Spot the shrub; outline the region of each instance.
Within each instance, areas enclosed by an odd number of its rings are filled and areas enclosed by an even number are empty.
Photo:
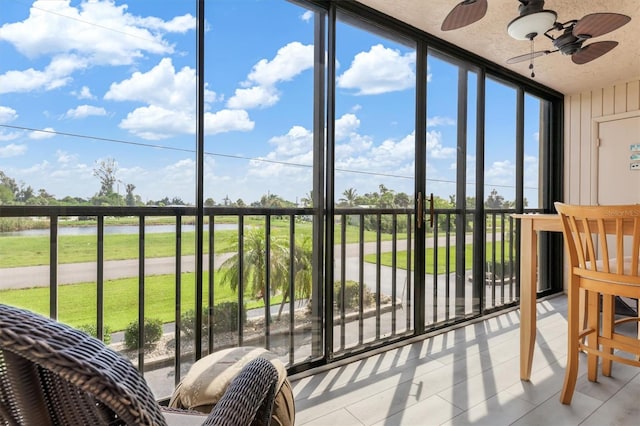
[[[145,318],[144,329],[144,348],[152,348],[161,338],[163,333],[162,324],[161,319],[151,319]],[[124,337],[124,343],[126,348],[130,350],[134,350],[139,348],[138,331],[139,329],[138,322],[137,320],[130,323],[125,330]]]
[[[213,311],[213,328],[214,332],[223,332],[234,331],[239,328],[238,319],[238,312],[239,306],[237,302],[224,302],[214,306]],[[246,309],[242,308],[242,323],[246,323]]]
[[[97,326],[94,324],[84,324],[77,327],[77,329],[97,339]],[[110,344],[112,340],[111,335],[111,330],[109,326],[105,324],[103,327],[103,341],[106,345]]]
[[[214,306],[213,311],[213,329],[214,333],[219,333],[231,331],[235,331],[239,328],[238,319],[238,302],[223,302]],[[181,324],[180,328],[184,335],[189,338],[193,338],[195,334],[195,310],[189,310],[181,315]],[[202,332],[203,336],[208,335],[208,308],[204,307],[202,313]],[[242,322],[246,323],[246,310],[242,309]]]
[[[358,283],[350,280],[351,281],[345,281],[344,289],[345,293],[345,308],[346,310],[359,308],[360,287]],[[342,289],[341,282],[334,282],[334,299],[338,310],[342,310]],[[364,286],[363,291],[363,296],[364,306],[370,306],[373,302],[374,297],[373,294],[368,287]]]

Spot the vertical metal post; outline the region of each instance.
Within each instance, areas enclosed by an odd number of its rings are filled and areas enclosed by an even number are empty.
[[[50,317],[56,321],[58,318],[58,245],[58,216],[51,215],[50,218],[50,272]]]
[[[197,165],[196,178],[196,220],[195,283],[196,287],[195,308],[195,355],[196,361],[202,357],[202,317],[203,295],[203,252],[204,178],[204,121],[205,63],[204,53],[205,29],[205,0],[198,0],[196,13],[197,17],[197,38],[196,42],[197,58],[196,56],[197,66],[196,134],[196,161]]]
[[[182,271],[181,264],[181,259],[182,255],[181,251],[182,235],[181,216],[177,214],[176,219],[175,260],[175,330],[174,328],[175,344],[174,385],[177,386],[180,381],[181,375],[181,310],[181,299],[182,295],[181,288],[181,275]]]
[[[144,357],[145,335],[145,251],[145,216],[139,216],[139,253],[138,266],[139,270],[138,275],[139,280],[138,289],[139,290],[138,297],[138,362],[138,369],[143,375],[144,371]]]
[[[96,290],[97,294],[96,314],[97,322],[96,326],[97,336],[99,340],[104,341],[104,216],[100,215],[97,218],[97,278],[96,276],[97,288]]]

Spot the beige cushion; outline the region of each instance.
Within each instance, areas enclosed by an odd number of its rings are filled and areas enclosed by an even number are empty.
[[[220,399],[233,379],[248,362],[258,357],[262,357],[271,361],[278,371],[278,389],[272,417],[272,425],[292,425],[294,420],[294,401],[285,366],[275,354],[263,348],[251,347],[239,347],[218,351],[206,356],[194,363],[187,374],[176,387],[169,403],[169,407],[195,410],[208,414]]]

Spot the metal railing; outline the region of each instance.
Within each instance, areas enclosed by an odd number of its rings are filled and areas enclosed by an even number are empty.
[[[324,355],[313,352],[313,339],[329,337],[312,335],[312,326],[321,327],[324,298],[312,301],[310,288],[312,274],[322,274],[322,270],[309,270],[313,253],[302,241],[310,237],[312,222],[317,219],[313,208],[259,208],[213,207],[204,209],[204,298],[200,307],[185,296],[185,288],[192,284],[186,279],[185,259],[195,257],[185,245],[185,222],[197,215],[193,207],[87,207],[1,206],[0,221],[12,218],[43,218],[48,220],[48,264],[49,312],[41,312],[55,318],[63,317],[59,311],[60,286],[68,283],[58,274],[62,264],[74,259],[59,259],[61,232],[70,217],[95,219],[95,259],[95,285],[95,335],[103,340],[106,328],[105,295],[110,279],[107,273],[120,265],[105,255],[105,232],[112,217],[127,217],[137,224],[137,301],[137,322],[143,325],[150,307],[147,302],[148,282],[154,274],[172,275],[174,290],[170,325],[164,328],[172,335],[173,353],[161,361],[148,359],[149,354],[139,347],[133,360],[142,372],[160,368],[173,368],[174,383],[179,382],[182,372],[194,360],[192,345],[201,345],[204,354],[229,346],[259,345],[278,353],[290,367]],[[425,303],[425,329],[431,331],[481,314],[485,311],[513,305],[518,299],[515,224],[508,210],[487,210],[482,228],[486,230],[486,250],[467,250],[467,239],[475,226],[472,214],[446,209],[436,209],[434,224],[425,237],[426,263],[424,301],[415,300],[414,255],[415,233],[411,209],[337,208],[335,217],[334,244],[332,249],[334,276],[334,317],[327,319],[332,327],[333,356],[361,350],[413,335],[415,328],[413,310],[416,304]],[[149,231],[155,218],[171,218],[174,247],[173,256],[165,256],[172,269],[155,272],[152,268]],[[231,304],[240,307],[233,311],[235,330],[222,332],[216,316],[222,297],[217,296],[222,280],[231,276],[235,282],[223,284],[236,288]],[[203,327],[202,342],[189,342],[184,323],[188,311],[204,308]],[[482,257],[484,283],[473,282],[470,254]],[[229,258],[236,269],[234,274],[221,267]],[[463,234],[465,248],[456,248],[458,232]],[[138,326],[138,342],[145,342],[145,329]],[[215,229],[222,221],[230,228],[222,232]],[[485,301],[478,310],[478,294]],[[22,271],[5,265],[2,270]],[[0,243],[10,238],[0,233]],[[255,289],[262,290],[255,301]],[[5,282],[3,291],[11,290]]]

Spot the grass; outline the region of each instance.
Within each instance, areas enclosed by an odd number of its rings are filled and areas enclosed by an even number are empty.
[[[442,274],[447,272],[446,263],[446,247],[439,247],[437,251],[438,258],[437,269],[437,274]],[[434,274],[434,248],[427,248],[425,254],[425,274]],[[407,251],[397,251],[396,260],[396,268],[406,270],[407,260]],[[465,246],[465,269],[472,269],[473,246],[469,244]],[[449,272],[456,272],[456,251],[455,247],[450,247],[449,255],[450,259]],[[393,263],[393,254],[390,252],[381,253],[381,265],[391,267]],[[376,254],[369,254],[365,256],[365,261],[371,263],[376,263]],[[496,262],[501,262],[502,259],[499,244],[496,248]],[[486,253],[489,258],[493,248],[493,243],[488,243]],[[505,250],[505,255],[509,252],[510,244],[509,240],[504,242]]]
[[[113,331],[124,330],[128,324],[138,319],[138,278],[127,278],[107,281],[104,290],[104,322]],[[58,320],[75,327],[96,323],[96,283],[82,283],[78,284],[64,285],[58,287]],[[174,322],[175,318],[176,303],[175,298],[175,275],[159,275],[145,277],[145,317],[159,319],[164,323]],[[31,310],[49,316],[49,287],[37,287],[35,288],[6,290],[0,291],[0,303],[16,306]],[[195,308],[195,273],[184,273],[181,277],[181,304],[183,313]],[[237,295],[227,286],[221,285],[216,276],[214,287],[215,303],[237,301]],[[245,306],[249,309],[264,307],[262,300],[257,300],[245,295]],[[272,304],[280,304],[281,296],[271,297]],[[207,301],[209,289],[205,286],[203,298]],[[206,272],[203,282],[209,280]]]
[[[0,268],[45,265],[49,264],[50,243],[49,236],[1,236],[0,241]],[[96,236],[89,235],[71,236],[63,235],[58,237],[58,264],[88,262],[97,262],[97,245]],[[139,255],[139,240],[137,234],[109,234],[104,236],[104,260],[113,260],[136,259]],[[176,237],[174,233],[146,233],[144,240],[145,258],[168,257],[175,256]],[[216,254],[229,252],[237,240],[238,232],[233,230],[216,230],[214,237]],[[279,238],[289,241],[289,222],[284,220],[272,220],[271,234],[273,238]],[[195,251],[195,232],[183,232],[181,238],[182,255],[193,255]],[[297,223],[296,228],[296,236],[300,239],[311,236],[311,223]],[[358,227],[348,226],[346,234],[346,243],[359,242]],[[204,252],[208,254],[208,246],[209,232],[203,232]],[[365,241],[376,241],[375,232],[365,231]],[[391,240],[391,234],[382,234],[382,240]],[[406,238],[405,234],[398,234],[398,238]],[[339,227],[335,228],[339,236]]]

